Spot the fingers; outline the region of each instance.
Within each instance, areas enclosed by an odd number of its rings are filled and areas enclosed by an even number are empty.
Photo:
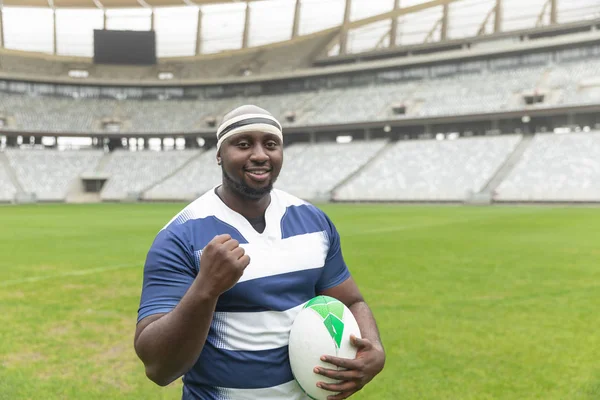
[[[214,237],[205,249],[211,249],[224,256],[229,257],[236,261],[237,265],[241,268],[247,267],[250,262],[250,257],[246,255],[243,247],[241,247],[239,241],[233,238],[228,234],[222,234]]]
[[[322,361],[329,363],[341,368],[349,370],[353,370],[360,369],[362,365],[361,362],[356,360],[336,357],[334,356],[330,356],[326,355],[321,357]]]
[[[239,242],[235,239],[231,239],[230,237],[230,239],[224,242],[223,244],[223,248],[226,250],[231,251],[237,248],[239,248]]]
[[[242,268],[245,268],[249,265],[250,261],[250,257],[246,254],[244,254],[238,261]]]
[[[318,367],[317,366],[314,370],[315,373],[337,380],[346,381],[358,379],[362,379],[365,374],[358,370],[337,370],[329,369]]]
[[[338,383],[332,383],[318,382],[317,387],[330,391],[335,392],[333,393],[342,392],[355,391],[359,389],[358,383],[354,381],[346,381]]]
[[[224,243],[231,239],[231,235],[227,234],[222,234],[214,237],[211,241],[212,242],[219,243]]]
[[[373,345],[371,341],[370,340],[357,337],[355,335],[351,334],[350,336],[350,340],[353,345],[359,349],[363,349],[367,350],[373,347]]]
[[[246,254],[245,253],[245,249],[239,246],[234,248],[231,252],[231,253],[235,260],[237,260],[240,267],[244,268],[248,265],[250,261],[250,257]]]
[[[239,260],[243,255],[244,257],[245,252],[244,248],[240,247],[236,247],[231,251],[231,255],[235,258],[233,259]]]

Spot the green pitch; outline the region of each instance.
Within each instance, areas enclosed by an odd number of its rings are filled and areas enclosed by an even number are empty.
[[[338,227],[346,260],[377,318],[388,355],[385,371],[369,386],[353,398],[362,400],[399,399],[508,399],[599,399],[600,395],[600,208],[383,206],[328,205],[324,207]],[[180,381],[162,389],[148,381],[132,347],[144,257],[156,232],[183,206],[178,204],[0,206],[0,399],[180,399]]]

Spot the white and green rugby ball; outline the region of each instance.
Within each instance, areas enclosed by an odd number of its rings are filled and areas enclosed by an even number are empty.
[[[351,311],[341,302],[334,298],[326,296],[316,296],[308,302],[295,318],[290,332],[289,343],[289,355],[292,372],[296,380],[304,392],[311,398],[317,400],[323,400],[336,393],[316,387],[317,382],[335,383],[337,381],[315,373],[314,368],[318,366],[330,369],[339,369],[333,365],[320,360],[321,355],[329,355],[344,358],[354,359],[358,350],[351,344],[350,334],[361,337],[358,325]]]

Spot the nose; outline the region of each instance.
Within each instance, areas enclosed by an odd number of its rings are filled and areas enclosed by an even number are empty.
[[[268,161],[269,157],[262,144],[258,144],[253,147],[253,150],[250,157],[250,160],[257,163],[263,163]]]

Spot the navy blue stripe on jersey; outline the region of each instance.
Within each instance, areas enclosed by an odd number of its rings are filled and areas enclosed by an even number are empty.
[[[230,400],[224,394],[222,389],[218,389],[210,386],[196,386],[189,383],[186,375],[183,379],[184,383],[182,394],[182,400]]]
[[[288,356],[288,347],[259,351],[235,351],[219,349],[207,341],[204,346],[200,357],[195,365],[186,375],[186,383],[193,392],[195,387],[212,386],[245,389],[255,389],[281,385],[294,379],[292,374]]]
[[[217,304],[216,311],[223,312],[250,312],[273,311],[284,311],[299,305],[309,300],[315,296],[315,286],[322,276],[323,268],[315,268],[306,270],[292,272],[285,274],[270,276],[238,283],[231,289],[220,296]]]
[[[184,235],[193,244],[193,250],[202,250],[215,236],[223,234],[229,234],[232,238],[236,240],[241,244],[248,243],[246,239],[236,228],[214,216],[209,216],[204,218],[190,219],[180,222],[179,219],[174,220],[166,229],[171,231],[177,236]]]
[[[315,207],[311,205],[301,205],[297,206],[289,206],[281,220],[281,225],[282,239],[298,235],[323,231],[324,226],[328,225],[322,213]]]
[[[143,287],[138,315],[138,321],[150,315],[169,312],[177,305],[197,275],[197,268],[188,244],[179,237],[168,231],[162,230],[157,236],[147,256],[144,271]]]

